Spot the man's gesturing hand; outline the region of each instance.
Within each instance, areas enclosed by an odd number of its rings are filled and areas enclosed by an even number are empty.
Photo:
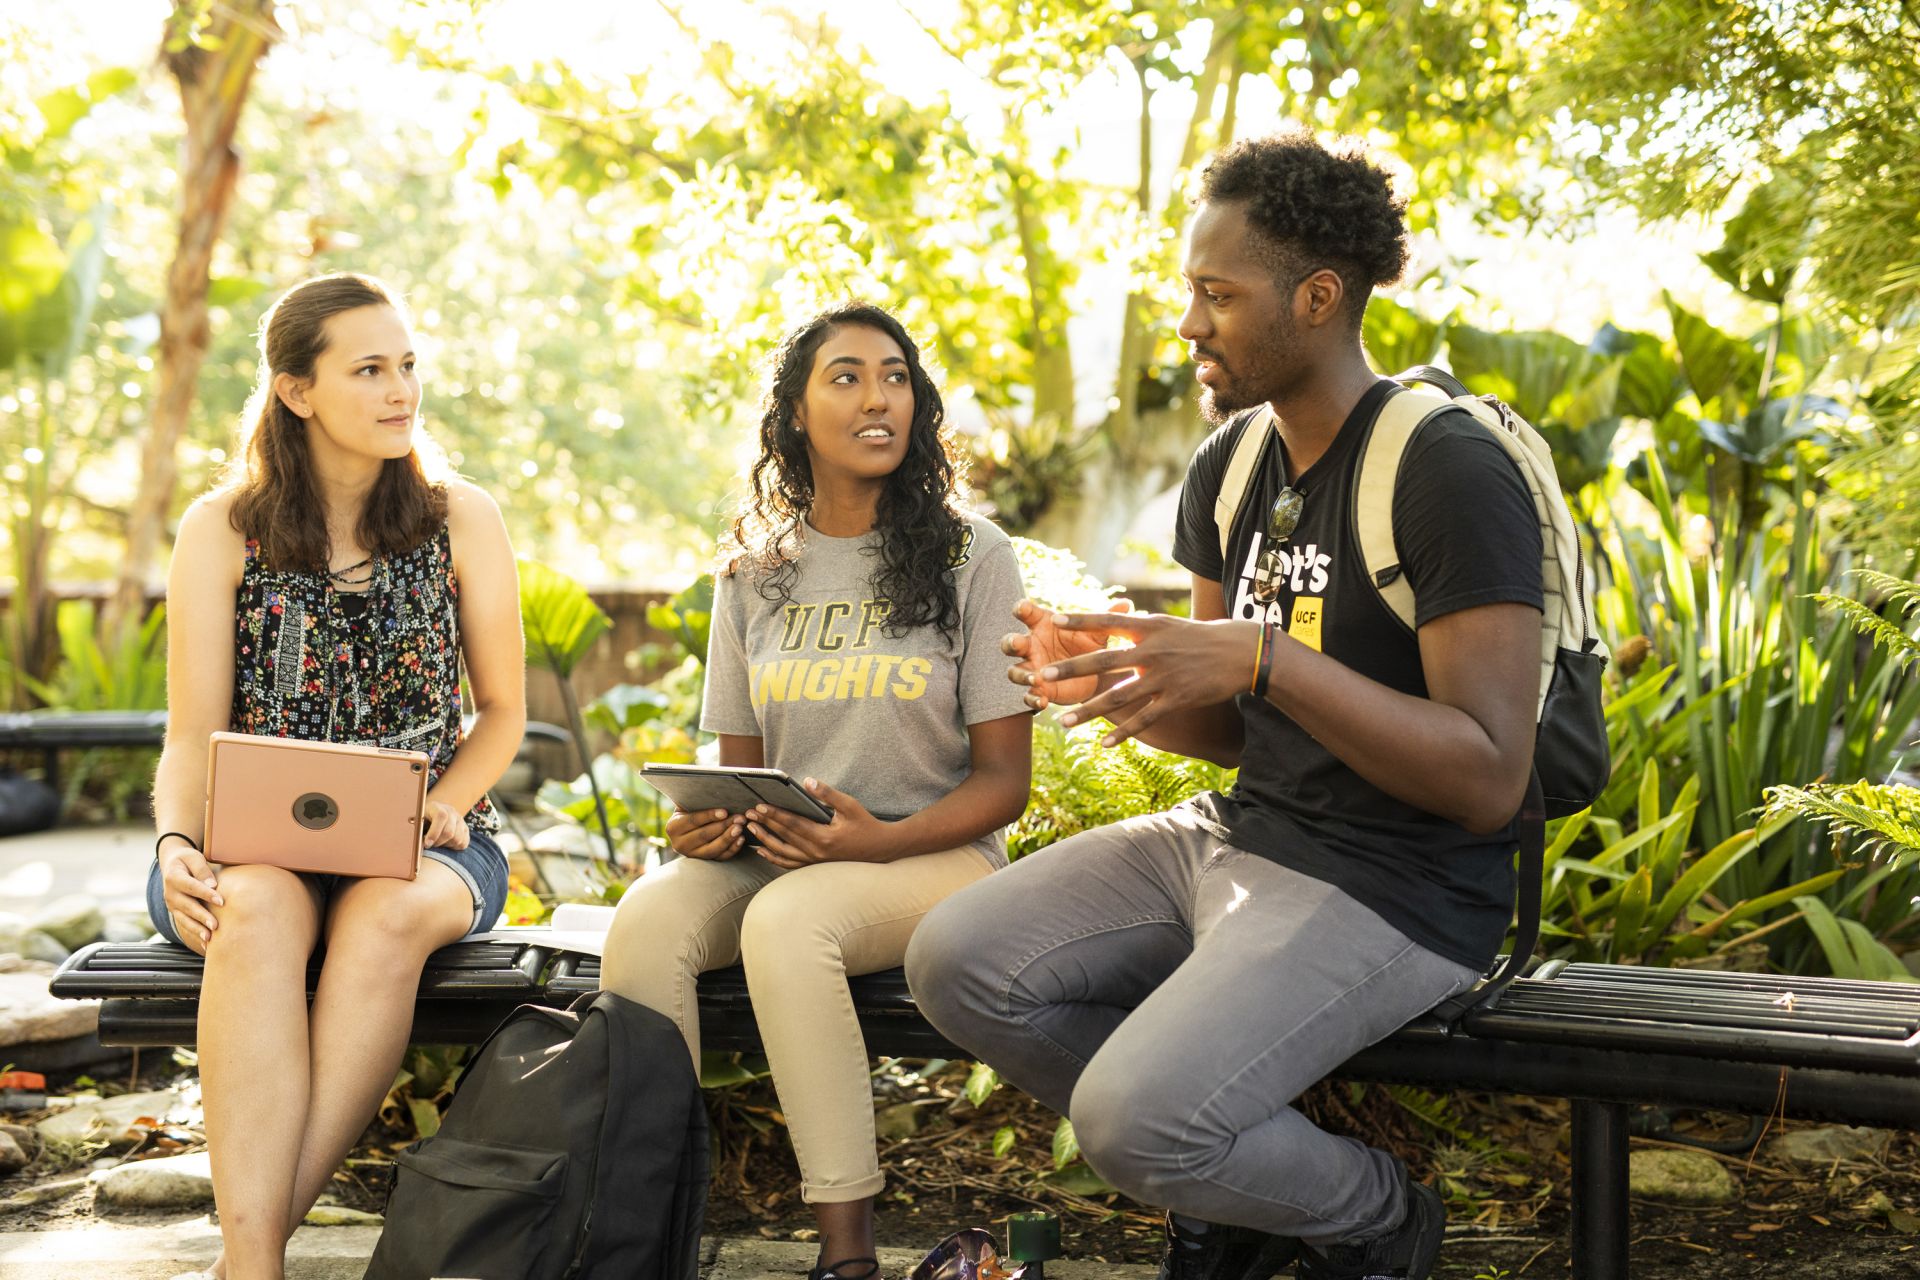
[[[1061,723],[1070,726],[1098,716],[1111,720],[1115,726],[1101,741],[1111,747],[1144,731],[1166,713],[1223,703],[1250,687],[1260,625],[1248,621],[1223,620],[1200,622],[1168,615],[1118,612],[1099,614],[1049,614],[1046,619],[1047,634],[1063,636],[1056,650],[1075,655],[1012,668],[1010,677],[1041,692],[1043,707],[1049,690],[1089,691],[1080,708],[1061,717]],[[1094,695],[1089,682],[1124,671],[1133,675]],[[1106,638],[1117,635],[1135,641],[1130,648],[1105,649]]]

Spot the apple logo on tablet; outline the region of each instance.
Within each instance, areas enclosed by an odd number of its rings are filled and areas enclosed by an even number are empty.
[[[311,830],[322,830],[333,825],[338,816],[338,807],[330,797],[320,793],[305,793],[294,802],[293,815],[300,825]]]

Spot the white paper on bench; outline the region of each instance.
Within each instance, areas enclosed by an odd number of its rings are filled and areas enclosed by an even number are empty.
[[[615,907],[587,904],[566,903],[556,906],[548,926],[518,926],[495,929],[472,936],[467,941],[508,941],[541,946],[598,957],[603,955],[606,937],[615,911]]]

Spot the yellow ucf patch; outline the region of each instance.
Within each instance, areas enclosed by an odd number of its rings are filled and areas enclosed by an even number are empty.
[[[950,551],[948,567],[956,570],[969,562],[975,533],[971,525],[963,527],[959,538]]]

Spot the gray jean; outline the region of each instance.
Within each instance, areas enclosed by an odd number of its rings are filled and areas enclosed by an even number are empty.
[[[1367,1238],[1395,1228],[1406,1214],[1403,1173],[1392,1155],[1317,1129],[1289,1103],[1353,1054],[1476,980],[1476,972],[1419,946],[1335,887],[1231,846],[1187,809],[1177,809],[1080,834],[960,890],[925,916],[907,949],[907,974],[919,1007],[936,1026],[1026,1092],[1071,1117],[1082,1152],[1095,1170],[1131,1197],[1193,1217],[1301,1238],[1314,1244]]]

